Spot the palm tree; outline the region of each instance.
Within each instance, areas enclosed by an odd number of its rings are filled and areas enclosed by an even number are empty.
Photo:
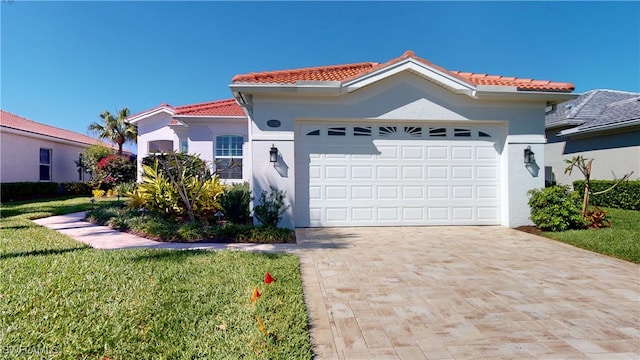
[[[105,125],[94,122],[89,125],[89,130],[96,132],[100,139],[106,139],[119,146],[118,154],[122,156],[123,148],[123,144],[128,141],[136,142],[138,133],[137,126],[128,122],[129,110],[126,107],[118,112],[117,119],[110,112],[106,111],[99,115]]]

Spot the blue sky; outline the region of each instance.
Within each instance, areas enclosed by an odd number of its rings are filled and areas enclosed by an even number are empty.
[[[599,88],[640,92],[640,2],[259,2],[24,2],[17,0],[1,3],[1,108],[32,120],[87,134],[87,127],[104,109],[113,112],[126,106],[134,113],[154,107],[163,102],[180,105],[232,97],[228,85],[234,75],[241,73],[368,61],[385,62],[410,49],[420,56],[447,69],[575,83],[577,93]]]

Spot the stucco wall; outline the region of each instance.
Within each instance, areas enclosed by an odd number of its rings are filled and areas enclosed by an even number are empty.
[[[504,213],[508,214],[503,221],[504,226],[517,226],[530,223],[526,192],[530,189],[544,186],[543,172],[534,178],[523,165],[523,149],[530,144],[539,157],[538,164],[544,170],[543,144],[544,140],[544,112],[546,104],[542,101],[531,102],[477,101],[465,95],[456,95],[434,84],[411,74],[400,74],[349,94],[338,96],[302,96],[253,94],[253,114],[250,130],[254,172],[252,188],[255,195],[272,186],[287,192],[287,199],[291,207],[283,220],[283,226],[294,226],[293,213],[295,209],[295,148],[293,144],[296,121],[303,120],[349,121],[356,122],[363,119],[414,121],[453,122],[466,122],[502,124],[506,135],[537,135],[537,137],[520,137],[512,144],[506,145],[502,140],[500,152],[503,165],[503,179],[509,179],[503,185]],[[268,161],[268,151],[272,143],[278,148],[282,157],[278,161],[286,165],[286,173],[273,167]],[[276,129],[270,128],[265,124],[272,118],[282,121],[282,126]]]
[[[61,142],[1,131],[0,136],[1,162],[0,177],[0,182],[35,182],[39,181],[39,160],[40,148],[52,149],[51,182],[75,182],[79,181],[79,177],[76,165],[74,161],[78,159],[79,155],[87,145],[76,145],[60,141]]]
[[[547,143],[545,147],[545,160],[546,166],[551,168],[555,181],[559,184],[571,185],[573,181],[583,179],[582,174],[576,170],[571,175],[563,173],[566,167],[565,159],[571,159],[575,156],[581,155],[594,161],[592,165],[592,179],[610,180],[623,175],[632,171],[635,172],[630,179],[640,179],[640,130],[606,134],[595,136],[578,138],[574,137],[558,137],[557,133],[563,129],[554,129],[547,131]]]
[[[138,180],[140,180],[142,171],[141,163],[143,158],[149,155],[148,146],[149,141],[166,140],[172,140],[174,151],[181,151],[181,141],[188,141],[188,154],[196,154],[209,163],[214,162],[215,137],[221,135],[242,135],[246,142],[248,138],[248,128],[247,121],[243,119],[227,118],[188,118],[180,119],[188,126],[171,128],[169,125],[172,119],[170,114],[158,114],[138,122]],[[243,180],[225,180],[226,183],[248,181],[250,172],[246,168],[251,163],[246,161],[247,157],[244,153]]]
[[[174,150],[179,150],[179,139],[176,133],[168,126],[171,121],[171,115],[165,113],[161,113],[140,121],[136,124],[138,127],[137,152],[138,181],[141,181],[142,167],[142,160],[149,155],[148,144],[150,141],[163,140],[168,140],[173,141]]]

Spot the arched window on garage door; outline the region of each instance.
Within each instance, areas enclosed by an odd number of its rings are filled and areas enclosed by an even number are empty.
[[[216,137],[215,152],[215,156],[216,172],[221,179],[242,179],[243,144],[244,140],[243,136],[233,135],[222,135]]]

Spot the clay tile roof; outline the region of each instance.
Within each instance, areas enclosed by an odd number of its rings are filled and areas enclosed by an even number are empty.
[[[176,107],[175,117],[176,116],[245,116],[245,114],[241,107],[237,103],[235,99],[225,99],[227,100],[222,100],[186,105]]]
[[[575,88],[573,84],[565,82],[555,82],[544,80],[537,80],[521,78],[456,71],[451,71],[434,64],[427,60],[416,56],[413,51],[408,50],[402,56],[390,60],[385,63],[366,62],[350,64],[325,66],[288,70],[282,70],[267,72],[259,72],[237,75],[232,79],[232,83],[267,84],[294,84],[299,81],[339,81],[344,83],[398,62],[411,58],[435,69],[473,85],[504,86],[515,86],[518,90],[529,91],[572,92]]]
[[[67,140],[89,145],[97,144],[106,146],[112,148],[116,148],[112,145],[82,134],[29,120],[6,111],[0,109],[0,126],[28,132],[40,135]]]

